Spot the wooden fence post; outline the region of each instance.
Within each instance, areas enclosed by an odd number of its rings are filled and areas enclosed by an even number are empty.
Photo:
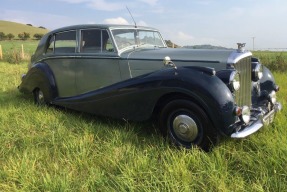
[[[21,57],[23,60],[25,55],[24,52],[24,47],[22,43],[21,48]]]
[[[3,59],[2,46],[1,44],[0,46],[0,59],[2,60]]]

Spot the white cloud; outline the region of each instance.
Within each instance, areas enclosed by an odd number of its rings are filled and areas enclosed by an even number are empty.
[[[123,2],[119,3],[115,3],[109,2],[106,0],[59,0],[62,1],[73,4],[85,4],[89,7],[93,9],[107,11],[112,11],[124,9],[125,7]]]
[[[152,6],[155,6],[157,4],[158,0],[139,0],[141,1],[148,4]]]
[[[121,17],[116,17],[118,18],[109,18],[104,20],[104,23],[109,24],[129,24],[127,20]]]
[[[103,0],[93,0],[88,2],[88,6],[92,8],[97,10],[112,11],[124,9],[125,7],[123,3],[109,3]]]

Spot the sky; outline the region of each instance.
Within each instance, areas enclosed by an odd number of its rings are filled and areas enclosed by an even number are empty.
[[[133,24],[133,21],[126,7],[128,7],[132,14],[137,25],[148,26],[156,28],[160,31],[165,40],[170,40],[179,46],[208,44],[232,48],[237,48],[236,42],[246,43],[246,49],[252,50],[279,49],[287,49],[287,27],[286,23],[287,15],[287,0],[0,0],[0,20],[12,21],[35,26],[43,26],[50,30],[66,26],[78,24]]]

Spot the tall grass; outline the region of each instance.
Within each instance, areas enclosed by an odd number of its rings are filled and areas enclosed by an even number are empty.
[[[281,88],[277,98],[283,103],[284,109],[277,116],[275,122],[249,137],[241,140],[224,139],[209,153],[203,152],[196,148],[191,150],[177,149],[171,146],[157,133],[156,126],[149,122],[141,123],[118,121],[51,107],[38,107],[33,104],[32,97],[20,94],[16,88],[20,82],[20,75],[26,71],[26,63],[16,65],[0,62],[0,146],[0,191],[287,191],[287,143],[286,128],[287,120],[286,102],[287,98],[286,79],[286,74],[280,73],[274,74]]]
[[[270,70],[274,71],[287,72],[287,52],[279,52],[261,51],[255,51],[257,52],[253,52],[253,54],[254,56],[259,58],[262,64],[263,64],[269,68]]]

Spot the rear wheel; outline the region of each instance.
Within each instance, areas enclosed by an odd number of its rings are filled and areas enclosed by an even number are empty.
[[[51,95],[49,89],[40,88],[36,88],[33,92],[34,97],[34,101],[36,105],[43,106],[41,105],[46,105],[50,104],[51,99]]]
[[[178,146],[182,146],[186,148],[190,148],[193,146],[197,146],[201,148],[207,152],[216,141],[217,134],[204,110],[196,104],[190,101],[182,99],[178,100],[174,100],[170,102],[165,106],[161,112],[159,121],[161,130],[164,135],[171,140],[174,144]]]
[[[45,99],[45,97],[43,91],[41,89],[37,88],[38,89],[34,90],[33,95],[34,93],[34,101],[36,105],[44,105],[46,104]]]

